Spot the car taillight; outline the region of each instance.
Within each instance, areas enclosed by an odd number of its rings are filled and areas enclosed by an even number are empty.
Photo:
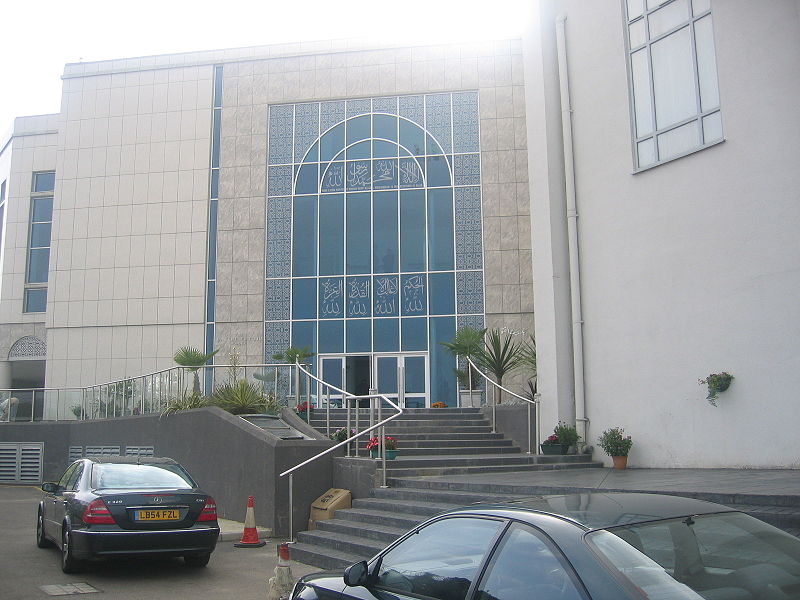
[[[213,498],[208,497],[202,510],[197,520],[198,521],[217,521],[217,513],[216,504]]]
[[[115,520],[108,508],[103,500],[98,498],[91,502],[84,512],[82,518],[85,523],[90,524],[114,524]]]

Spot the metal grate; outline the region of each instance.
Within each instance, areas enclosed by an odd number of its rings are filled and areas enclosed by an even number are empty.
[[[43,443],[6,443],[0,445],[0,482],[36,484],[42,482]]]
[[[126,446],[125,455],[128,456],[145,456],[150,457],[154,456],[154,446]]]
[[[85,456],[120,456],[120,446],[86,446],[85,451]]]
[[[83,446],[69,446],[68,461],[70,463],[83,457]]]

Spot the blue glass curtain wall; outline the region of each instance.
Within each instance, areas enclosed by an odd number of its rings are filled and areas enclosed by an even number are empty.
[[[309,347],[318,354],[362,354],[412,352],[428,354],[431,401],[457,402],[453,359],[439,343],[453,338],[457,322],[483,323],[483,292],[478,93],[465,92],[277,105],[269,107],[268,141],[265,348],[266,359],[292,345]]]

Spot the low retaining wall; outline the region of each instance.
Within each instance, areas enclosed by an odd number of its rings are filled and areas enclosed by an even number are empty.
[[[7,423],[0,426],[0,442],[40,442],[44,444],[43,477],[46,482],[56,480],[69,463],[69,446],[120,446],[123,454],[126,446],[153,446],[155,455],[172,457],[185,466],[201,487],[215,498],[220,518],[244,521],[247,497],[253,495],[256,501],[255,515],[257,524],[272,529],[276,536],[288,535],[288,478],[277,475],[330,447],[332,442],[326,439],[300,440],[283,440],[238,417],[212,406],[178,413],[168,416],[146,415],[94,421]],[[294,473],[294,530],[304,530],[307,523],[311,502],[333,486],[333,455],[328,455]],[[288,422],[295,415],[287,415]]]
[[[529,438],[531,445],[531,452],[536,453],[534,445],[536,424],[535,407],[531,406],[531,428],[528,430],[528,404],[501,404],[496,407],[496,430],[513,440],[524,452],[528,451]],[[485,405],[481,410],[491,424],[492,416],[492,408]]]

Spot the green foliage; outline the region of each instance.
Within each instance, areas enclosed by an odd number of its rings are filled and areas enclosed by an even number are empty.
[[[581,438],[577,431],[576,427],[569,425],[566,423],[559,421],[559,422],[554,429],[554,434],[558,439],[558,443],[565,445],[572,446],[576,444]]]
[[[714,406],[717,406],[716,402],[718,398],[718,394],[727,390],[734,378],[733,376],[726,372],[708,374],[709,375],[704,379],[697,380],[700,385],[707,385],[708,389],[707,401]]]
[[[533,377],[537,377],[537,355],[535,338],[531,334],[528,341],[520,345],[520,365],[530,370]]]
[[[180,366],[186,367],[194,372],[208,362],[219,350],[216,350],[209,354],[204,353],[196,348],[187,346],[178,349],[173,357],[174,362]]]
[[[304,364],[307,359],[313,357],[316,353],[311,352],[309,346],[302,347],[304,348],[289,347],[284,352],[280,352],[273,355],[274,360],[285,362],[289,364],[294,364],[297,362]]]
[[[498,385],[502,386],[503,377],[518,367],[521,360],[521,344],[513,340],[511,335],[502,333],[496,329],[490,329],[486,335],[484,347],[479,350],[475,356],[477,365],[492,374]],[[498,403],[502,403],[502,393],[499,389]]]
[[[208,399],[198,392],[194,392],[189,393],[183,392],[176,398],[170,401],[162,412],[162,416],[173,414],[181,411],[205,407],[209,405]]]
[[[253,384],[245,380],[237,380],[239,381],[225,383],[216,389],[211,397],[211,403],[233,414],[258,414],[265,413],[267,408],[267,398],[259,388]]]
[[[343,427],[339,429],[330,435],[330,439],[336,442],[343,442],[356,433],[355,429],[352,429],[349,433],[347,429]]]
[[[473,358],[480,352],[484,345],[484,336],[487,330],[483,329],[479,330],[468,326],[459,329],[451,342],[441,342],[454,356],[458,356],[464,358]]]
[[[624,436],[624,428],[616,427],[604,431],[598,439],[599,446],[610,456],[627,456],[633,443],[631,436]]]
[[[196,348],[187,346],[178,349],[173,357],[174,362],[180,366],[185,367],[194,374],[193,385],[193,393],[200,394],[200,380],[197,372],[199,368],[206,364],[219,350],[215,350],[209,354],[204,353]]]

